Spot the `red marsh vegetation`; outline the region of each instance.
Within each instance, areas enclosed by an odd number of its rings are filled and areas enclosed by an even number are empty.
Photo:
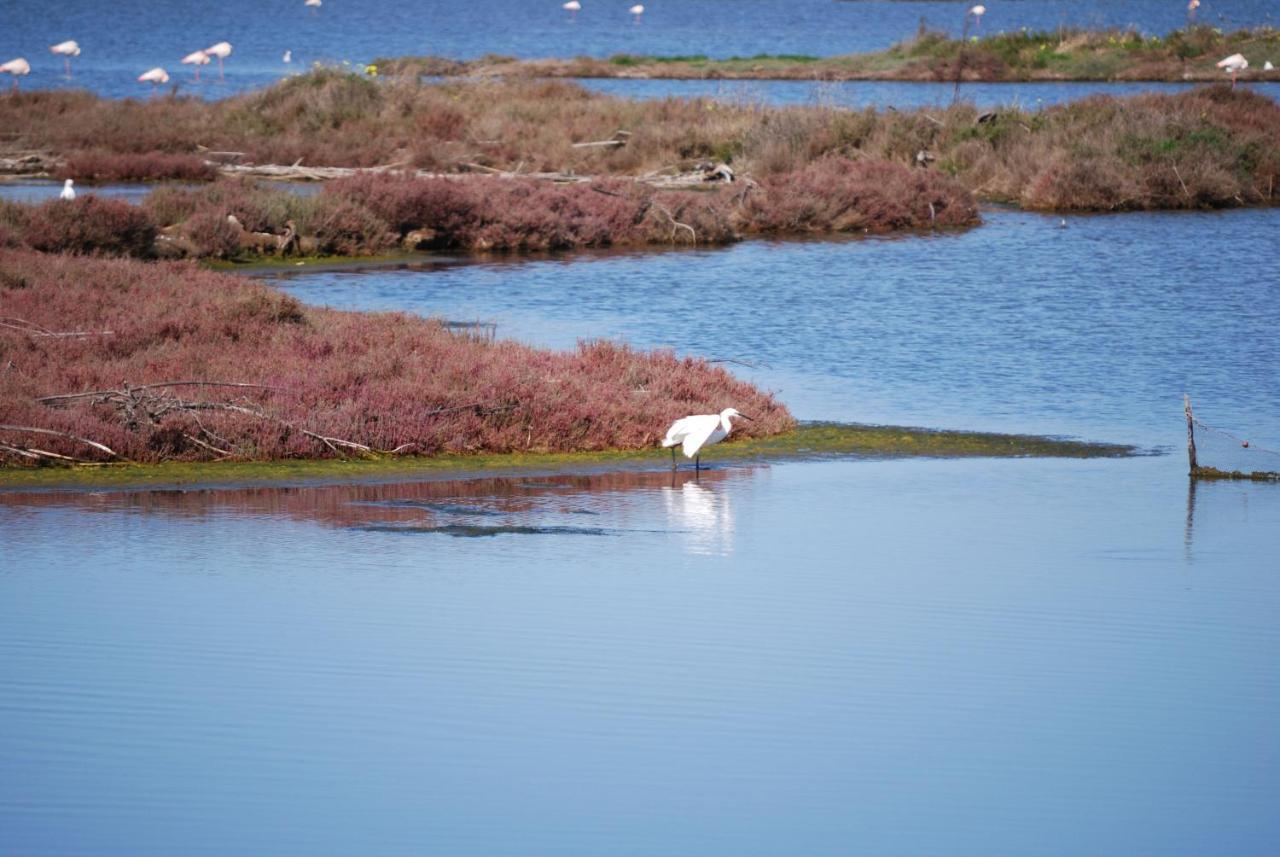
[[[307,197],[233,178],[192,189],[160,187],[140,207],[87,194],[72,201],[54,200],[35,207],[0,202],[0,244],[25,245],[49,252],[147,257],[154,255],[229,259],[288,252],[336,255],[371,255],[398,247],[498,252],[620,246],[723,244],[749,234],[780,236],[813,233],[859,233],[971,226],[978,221],[976,203],[960,183],[936,171],[916,170],[888,162],[826,158],[794,172],[708,191],[662,191],[620,178],[568,184],[484,176],[418,178],[398,173],[360,173],[328,183],[319,194]],[[296,245],[285,248],[285,235],[297,234]]]
[[[241,152],[244,162],[354,167],[392,166],[450,173],[483,169],[634,178],[662,171],[680,171],[702,161],[730,163],[738,174],[763,182],[833,157],[916,165],[954,177],[979,198],[1059,211],[1273,205],[1280,163],[1280,105],[1263,95],[1219,85],[1176,94],[1152,94],[1124,98],[1098,97],[1039,111],[1003,110],[985,116],[971,105],[909,111],[845,110],[827,106],[776,107],[702,99],[628,100],[589,92],[570,82],[543,80],[457,80],[425,84],[414,79],[378,80],[332,70],[321,70],[284,81],[262,91],[209,103],[190,97],[112,101],[77,92],[22,92],[0,98],[0,123],[10,134],[9,152],[39,150],[56,157],[130,155],[127,176],[147,173],[136,159],[197,155],[206,150]],[[575,143],[610,140],[619,129],[631,132],[624,146],[575,147]],[[92,174],[109,178],[105,165]]]
[[[439,322],[401,313],[355,313],[308,307],[260,283],[201,269],[192,263],[150,263],[0,249],[0,460],[25,464],[65,457],[105,461],[115,456],[138,461],[315,457],[362,454],[365,449],[420,454],[443,452],[569,451],[646,447],[655,443],[672,420],[689,413],[716,411],[731,405],[757,418],[743,432],[765,436],[795,424],[782,404],[713,364],[660,351],[647,353],[608,343],[585,343],[565,354],[452,333]]]

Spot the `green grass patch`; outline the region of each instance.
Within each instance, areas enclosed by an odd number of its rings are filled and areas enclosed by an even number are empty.
[[[602,452],[463,455],[417,457],[229,462],[174,462],[159,464],[128,464],[79,467],[0,468],[0,490],[190,487],[208,485],[289,484],[472,476],[499,472],[576,470],[624,465],[668,466],[670,452],[659,449]],[[796,430],[764,438],[729,442],[709,448],[701,458],[707,462],[788,461],[851,457],[858,458],[1064,457],[1069,458],[1127,457],[1140,454],[1134,446],[1092,443],[1039,436],[825,423],[805,423]]]

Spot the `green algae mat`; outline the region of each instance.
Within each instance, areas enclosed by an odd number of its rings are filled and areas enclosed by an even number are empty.
[[[416,456],[309,460],[197,462],[174,462],[159,464],[114,464],[73,467],[0,468],[0,490],[199,487],[387,481],[498,475],[506,473],[599,471],[620,468],[669,468],[670,456],[664,449],[570,453],[514,453],[508,454]],[[1141,454],[1137,447],[1036,436],[829,423],[803,423],[794,431],[764,438],[747,438],[710,447],[702,455],[703,466],[725,463],[777,462],[842,458],[953,458],[998,457],[1119,458]],[[693,466],[680,456],[681,467]]]

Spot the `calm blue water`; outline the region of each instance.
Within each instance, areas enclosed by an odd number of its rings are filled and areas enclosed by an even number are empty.
[[[63,182],[50,179],[38,179],[23,178],[11,180],[0,180],[0,199],[23,203],[39,203],[58,198],[63,188]],[[190,189],[200,186],[181,183],[114,183],[95,185],[80,183],[75,186],[78,194],[92,194],[139,203],[150,193],[161,185]],[[319,191],[322,184],[315,182],[264,182],[264,185],[300,195],[309,195]]]
[[[591,79],[577,81],[589,89],[621,97],[647,99],[703,97],[750,104],[791,105],[819,105],[858,109],[870,107],[908,109],[952,104],[955,98],[954,84],[874,81],[811,82],[807,81],[738,81],[639,79]],[[1147,92],[1174,93],[1191,90],[1198,84],[1151,82],[1038,82],[1034,83],[966,83],[960,88],[959,98],[982,107],[1010,105],[1033,110],[1096,95],[1123,97]],[[1248,83],[1250,90],[1280,99],[1280,82]]]
[[[468,58],[491,52],[526,57],[582,55],[604,56],[622,52],[724,56],[769,53],[833,54],[884,48],[915,33],[922,17],[931,28],[958,33],[970,2],[927,2],[811,0],[654,0],[637,26],[627,12],[632,0],[584,0],[584,8],[572,20],[556,0],[491,0],[460,5],[439,0],[326,0],[320,10],[308,10],[300,0],[242,0],[102,3],[98,0],[62,0],[39,7],[11,2],[0,9],[0,62],[23,55],[33,66],[23,85],[40,88],[65,86],[61,59],[48,54],[47,46],[73,37],[84,51],[74,62],[74,84],[114,97],[145,95],[149,87],[135,82],[138,73],[157,65],[166,67],[181,89],[215,97],[266,84],[313,62],[351,62],[360,66],[379,56],[434,54]],[[1178,0],[1023,0],[990,4],[982,26],[986,31],[1067,26],[1132,26],[1150,33],[1163,33],[1185,25],[1185,3]],[[1228,28],[1276,23],[1280,12],[1272,0],[1210,0],[1201,6],[1200,21]],[[189,68],[178,65],[180,57],[224,39],[235,45],[222,83],[217,82],[216,64],[205,68],[203,85],[193,86]],[[292,65],[281,62],[285,50],[292,51]]]
[[[316,854],[589,855],[1063,855],[1272,855],[1279,832],[1275,720],[1280,711],[1280,590],[1274,559],[1280,512],[1276,485],[1204,485],[1189,499],[1186,479],[1157,458],[1122,461],[828,462],[671,475],[654,473],[356,488],[0,497],[0,853],[22,855]],[[550,532],[473,538],[367,529],[369,526],[524,525]]]

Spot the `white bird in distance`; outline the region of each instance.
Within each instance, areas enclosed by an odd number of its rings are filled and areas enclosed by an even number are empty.
[[[1248,68],[1249,64],[1246,58],[1241,53],[1236,53],[1221,60],[1216,64],[1218,68],[1231,75],[1233,90],[1236,84],[1238,74]]]
[[[13,83],[12,87],[15,92],[18,88],[18,77],[26,75],[30,73],[30,65],[26,59],[19,57],[2,64],[0,64],[0,73],[6,73],[13,76]]]
[[[202,51],[195,51],[182,58],[180,62],[183,64],[193,65],[195,69],[195,80],[199,82],[200,76],[200,67],[209,64],[210,58],[206,52]]]
[[[224,41],[207,48],[203,51],[206,55],[217,57],[219,66],[219,80],[224,79],[223,61],[227,57],[231,55],[233,48],[229,42]]]
[[[161,67],[155,67],[139,75],[137,79],[138,82],[151,83],[153,87],[152,94],[154,95],[160,85],[168,83],[170,78],[166,70]]]
[[[50,47],[50,53],[64,57],[64,63],[65,75],[68,79],[72,77],[70,62],[70,58],[81,54],[81,50],[78,44],[75,40],[67,40],[54,45]]]

